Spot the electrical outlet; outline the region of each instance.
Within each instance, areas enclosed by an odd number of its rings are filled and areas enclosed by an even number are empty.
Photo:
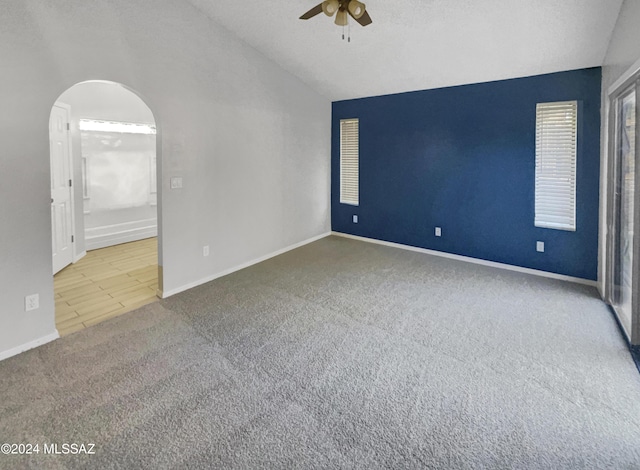
[[[357,225],[358,221],[358,215],[353,215],[353,223],[356,223]]]
[[[25,311],[31,311],[39,308],[39,294],[33,294],[25,297]]]
[[[207,245],[203,246],[203,255],[204,257],[208,257],[210,253],[209,247],[210,246]]]
[[[536,246],[537,253],[538,252],[544,252],[545,250],[545,245],[543,241],[537,241]]]
[[[441,227],[435,227],[435,236],[437,237],[441,237]]]

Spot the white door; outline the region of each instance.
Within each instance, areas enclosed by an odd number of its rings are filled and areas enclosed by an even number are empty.
[[[73,261],[73,228],[71,204],[72,200],[70,153],[68,129],[69,115],[68,109],[54,104],[50,118],[50,155],[51,177],[51,208],[52,230],[53,274],[58,272]]]
[[[637,103],[640,96],[640,81],[619,92],[611,101],[612,106],[611,121],[614,125],[615,134],[612,134],[611,163],[610,170],[612,187],[609,192],[609,236],[607,240],[609,257],[607,279],[608,302],[613,306],[622,326],[633,343],[638,343],[636,323],[637,313],[640,306],[638,300],[638,279],[640,255],[638,243],[638,197],[635,187],[638,180],[638,170],[636,166],[640,159],[637,153],[637,120],[638,110]]]

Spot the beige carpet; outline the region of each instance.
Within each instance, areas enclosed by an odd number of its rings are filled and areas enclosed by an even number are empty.
[[[592,288],[484,267],[334,237],[330,237],[258,265],[82,331],[0,363],[0,435],[3,442],[36,443],[95,443],[95,456],[35,455],[24,457],[0,455],[0,468],[412,468],[625,469],[640,468],[640,377],[611,316]]]

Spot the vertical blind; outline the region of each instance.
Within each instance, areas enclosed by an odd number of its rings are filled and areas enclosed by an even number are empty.
[[[535,226],[556,229],[575,231],[576,225],[576,172],[577,138],[577,101],[538,103],[536,110],[536,156],[535,179]]]
[[[359,123],[358,119],[346,119],[340,121],[340,203],[355,205],[359,205]]]

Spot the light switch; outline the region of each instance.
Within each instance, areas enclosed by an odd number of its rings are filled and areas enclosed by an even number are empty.
[[[437,237],[441,237],[441,227],[435,227],[435,236]]]
[[[358,215],[353,215],[353,223],[356,223],[357,225],[358,221]]]
[[[183,185],[182,177],[171,177],[170,182],[170,188],[173,189],[180,189],[184,186]]]
[[[538,252],[544,252],[545,250],[544,242],[542,241],[537,241],[536,246],[537,253]]]

